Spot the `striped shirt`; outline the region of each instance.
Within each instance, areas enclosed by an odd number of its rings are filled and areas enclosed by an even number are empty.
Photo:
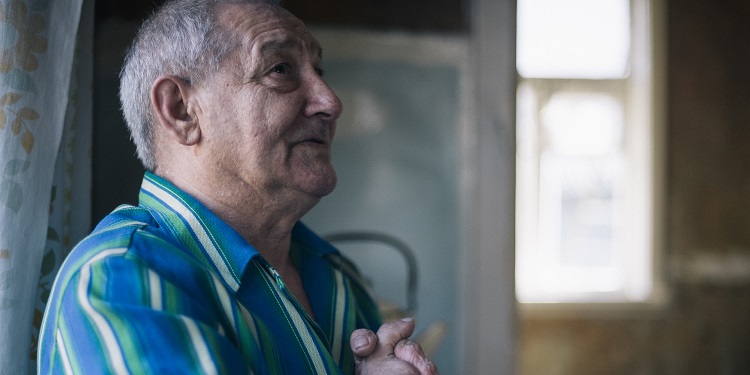
[[[72,374],[103,373],[124,374],[172,373],[193,374],[352,374],[355,366],[348,338],[356,328],[377,329],[381,322],[377,308],[352,265],[330,245],[300,223],[293,228],[291,254],[311,304],[316,321],[309,316],[288,289],[278,273],[234,230],[197,201],[164,179],[147,172],[141,188],[138,207],[123,205],[110,214],[69,255],[57,276],[43,322],[38,359],[39,373]]]

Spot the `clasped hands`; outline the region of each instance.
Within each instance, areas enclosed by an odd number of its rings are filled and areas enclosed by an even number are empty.
[[[397,374],[402,375],[440,375],[434,363],[427,358],[420,345],[416,342],[408,339],[412,334],[415,328],[415,322],[411,317],[400,320],[383,324],[376,333],[366,329],[359,329],[353,332],[350,339],[350,344],[355,357],[355,375],[364,375]]]

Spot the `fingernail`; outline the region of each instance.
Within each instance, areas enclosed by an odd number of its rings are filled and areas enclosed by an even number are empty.
[[[359,350],[367,345],[369,341],[367,337],[363,336],[356,336],[354,340],[354,346],[355,350]]]
[[[414,321],[414,318],[412,317],[406,317],[401,319],[402,322],[410,322]]]

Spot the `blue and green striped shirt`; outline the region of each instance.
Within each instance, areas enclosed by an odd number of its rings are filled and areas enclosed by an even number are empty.
[[[300,223],[293,228],[291,255],[299,272],[317,321],[311,318],[288,290],[276,271],[235,231],[196,200],[164,179],[147,172],[142,184],[138,207],[122,206],[109,215],[69,255],[56,279],[43,321],[38,362],[40,374],[133,373],[274,374],[351,374],[354,370],[353,356],[349,344],[349,337],[356,328],[377,329],[381,322],[377,307],[362,284],[354,267],[330,245]]]

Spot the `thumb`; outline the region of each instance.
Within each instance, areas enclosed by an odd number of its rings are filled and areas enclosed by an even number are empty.
[[[350,346],[357,362],[362,358],[369,356],[376,350],[378,342],[378,338],[375,333],[367,329],[357,329],[352,334],[350,338]]]
[[[413,318],[408,317],[403,319],[383,324],[378,330],[377,335],[379,344],[386,349],[389,353],[393,353],[395,347],[398,342],[409,338],[412,334],[415,328],[415,323]]]

